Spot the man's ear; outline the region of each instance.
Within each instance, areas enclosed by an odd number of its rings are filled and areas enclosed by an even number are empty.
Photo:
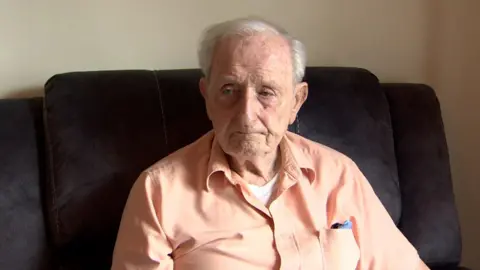
[[[207,97],[207,95],[208,83],[205,77],[202,77],[199,81],[199,88],[201,93],[205,100]]]
[[[301,107],[304,103],[307,98],[308,94],[308,85],[305,81],[300,83],[296,84],[295,88],[294,97],[294,105],[292,109],[290,118],[289,123],[290,125],[293,124]]]

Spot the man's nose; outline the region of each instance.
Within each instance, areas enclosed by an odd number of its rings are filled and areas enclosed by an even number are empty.
[[[256,96],[256,92],[255,89],[248,87],[250,88],[246,88],[242,95],[239,103],[239,107],[238,112],[240,117],[244,119],[244,120],[251,121],[255,120],[257,117],[259,102]]]

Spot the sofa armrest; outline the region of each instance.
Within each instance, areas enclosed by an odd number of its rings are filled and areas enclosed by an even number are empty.
[[[455,267],[446,269],[457,269],[461,258],[461,241],[457,210],[456,210],[450,170],[449,155],[442,118],[440,105],[434,90],[427,85],[417,84],[397,83],[399,84],[381,84],[389,103],[398,171],[400,188],[402,196],[402,215],[399,226],[400,230],[417,249],[420,256],[428,266],[446,266]]]
[[[460,266],[437,266],[435,267],[430,267],[431,270],[473,270],[470,268],[468,268]]]

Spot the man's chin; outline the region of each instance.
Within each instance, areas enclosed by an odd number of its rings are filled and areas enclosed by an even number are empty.
[[[265,147],[263,144],[257,141],[253,140],[243,140],[241,141],[236,141],[232,142],[228,148],[229,148],[230,155],[241,157],[251,157],[260,155]]]

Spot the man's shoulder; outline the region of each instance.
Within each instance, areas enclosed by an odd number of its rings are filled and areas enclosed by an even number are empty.
[[[316,176],[313,182],[316,183],[316,187],[328,190],[328,192],[337,192],[341,189],[344,193],[350,191],[358,184],[362,185],[366,182],[360,170],[355,162],[348,156],[332,148],[296,134],[290,133],[289,138],[294,145],[298,153],[300,149],[303,157],[306,161],[308,166],[314,170]]]
[[[208,159],[210,155],[211,148],[213,137],[213,132],[209,132],[204,135],[195,141],[177,150],[158,161],[146,169],[145,170],[146,173],[154,176],[157,175],[168,175],[177,174],[183,172],[188,172],[196,169],[199,164],[208,163]]]
[[[313,162],[320,161],[329,163],[333,163],[342,167],[349,166],[354,164],[353,160],[346,155],[328,146],[315,141],[309,139],[298,134],[291,132],[287,132],[287,137],[295,147],[300,152]]]

